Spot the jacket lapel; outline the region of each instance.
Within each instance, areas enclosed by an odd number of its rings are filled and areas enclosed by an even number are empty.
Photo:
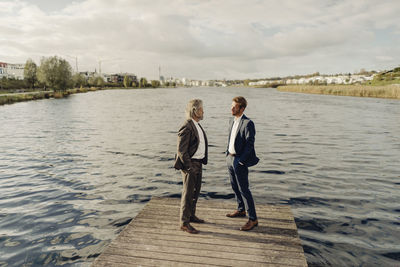
[[[240,120],[239,123],[237,131],[237,134],[239,132],[243,124],[243,121],[247,118],[243,113],[243,115]],[[238,137],[238,135],[235,136]]]
[[[208,142],[206,134],[204,130],[200,124],[199,125],[199,126],[201,129],[202,130],[205,142],[205,156],[207,159],[208,151]]]
[[[190,126],[191,125],[193,133],[194,131],[195,136],[199,142],[200,139],[199,138],[198,132],[195,125],[194,126],[194,122],[190,119],[189,122]]]
[[[240,132],[240,131],[243,124],[243,121],[247,118],[243,113],[243,115],[240,120],[238,126],[236,133],[236,137],[235,142],[236,145],[236,140],[241,137],[240,136],[238,133]]]
[[[206,135],[204,130],[200,124],[198,124],[202,131],[205,141],[205,142],[207,146],[207,140]]]
[[[236,133],[235,144],[235,149],[238,154],[238,147],[236,146],[239,146],[240,148],[241,144],[245,141],[242,136],[241,138],[240,132],[243,125],[243,121],[248,118],[243,114],[243,115],[240,120],[238,126]]]

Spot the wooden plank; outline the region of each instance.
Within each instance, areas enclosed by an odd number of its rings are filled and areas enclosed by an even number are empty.
[[[199,199],[198,202],[198,208],[202,208],[210,210],[217,209],[232,209],[232,210],[236,209],[237,205],[235,202],[225,200],[221,201],[213,200],[209,200]],[[168,198],[166,201],[165,198],[152,198],[152,206],[159,205],[167,206],[169,205],[173,206],[180,205],[180,199],[174,198]],[[290,207],[286,205],[261,205],[263,208],[263,210],[270,211],[276,210],[277,211],[285,211],[290,213]],[[256,202],[257,208],[257,212],[258,210],[259,204],[258,206]]]
[[[201,229],[202,234],[194,237],[200,239],[215,237],[230,239],[236,239],[249,240],[253,242],[258,242],[262,243],[267,242],[279,242],[291,244],[300,244],[297,236],[272,234],[262,232],[264,229],[260,225],[251,231],[239,231],[239,227],[235,229],[229,229],[225,227],[216,227],[212,225],[208,224],[197,225],[193,224],[197,228]],[[153,224],[144,226],[138,225],[133,225],[126,230],[126,235],[133,235],[137,232],[142,232],[158,234],[172,234],[176,236],[182,236],[186,237],[187,233],[179,230],[179,224],[172,225],[153,223]]]
[[[283,252],[281,251],[286,251],[286,253],[290,258],[302,256],[299,254],[303,254],[303,251],[299,249],[288,250],[283,246],[276,246],[275,244],[269,243],[262,244],[257,247],[247,247],[245,243],[240,243],[241,247],[236,243],[230,242],[232,243],[223,242],[225,243],[215,243],[211,242],[207,243],[201,242],[194,242],[194,240],[187,239],[184,243],[180,240],[176,241],[160,236],[153,235],[153,236],[146,235],[146,233],[142,233],[134,236],[127,236],[121,237],[118,241],[123,247],[124,243],[131,244],[154,245],[167,246],[175,248],[190,248],[197,249],[210,250],[214,251],[217,246],[218,251],[254,255],[261,253],[265,250],[271,250],[270,254],[278,254]],[[109,246],[115,245],[114,243]]]
[[[236,224],[244,221],[245,223],[247,220],[247,218],[227,218],[225,214],[215,214],[211,212],[201,211],[201,210],[196,212],[196,215],[204,219],[208,219],[217,222],[215,223],[229,224],[233,223]],[[139,214],[140,218],[149,218],[149,219],[157,217],[159,218],[162,217],[163,221],[174,221],[178,222],[179,218],[179,212],[173,212],[162,210],[146,209],[147,212]],[[288,219],[284,218],[285,219],[270,218],[275,215],[271,213],[268,217],[258,214],[258,218],[260,222],[290,227],[288,228],[292,229],[296,229],[296,227],[293,220]]]
[[[228,218],[221,219],[217,219],[209,215],[204,215],[201,213],[197,213],[198,216],[205,220],[206,224],[211,224],[215,225],[218,224],[229,227],[233,227],[235,230],[240,225],[244,224],[248,219],[226,219]],[[282,223],[277,222],[268,220],[262,217],[259,217],[260,222],[260,226],[267,227],[271,229],[283,230],[287,229],[288,230],[297,230],[293,224],[293,223],[282,222]],[[154,222],[155,216],[153,215],[141,214],[141,216],[134,219],[137,223],[141,223],[145,224]],[[157,223],[164,224],[175,224],[179,223],[175,217],[164,217],[163,220]],[[213,223],[210,222],[213,221]]]
[[[257,213],[257,217],[264,217],[277,219],[288,220],[293,220],[290,209],[272,209],[265,205],[256,205]],[[196,212],[204,212],[216,214],[225,217],[226,213],[229,213],[235,210],[235,206],[231,205],[231,207],[227,209],[228,208],[211,208],[205,207],[200,203],[198,202]],[[179,208],[180,204],[178,202],[174,205],[163,205],[160,203],[156,203],[149,206],[144,207],[155,212],[169,211],[170,212],[179,213]],[[210,204],[205,204],[208,205]]]
[[[95,262],[95,267],[121,267],[144,266],[174,266],[179,267],[194,266],[198,267],[207,266],[218,266],[216,265],[205,265],[200,263],[196,263],[184,262],[185,261],[178,262],[170,260],[161,260],[149,258],[135,257],[131,257],[116,255],[104,254],[108,256],[106,257],[97,259]]]
[[[257,217],[276,219],[291,221],[292,219],[293,218],[286,213],[282,213],[281,211],[273,211],[265,212],[264,210],[260,210],[259,211],[260,207],[257,207]],[[201,208],[197,208],[196,212],[209,214],[213,214],[215,216],[225,218],[226,214],[234,211],[233,210],[229,210],[229,211],[225,209],[215,210]],[[153,206],[146,209],[155,213],[166,214],[166,212],[176,215],[179,214],[179,209],[174,210],[170,210],[173,208],[162,206]],[[174,207],[179,207],[179,205],[178,205]]]
[[[197,205],[197,216],[206,220],[205,224],[192,224],[201,232],[195,236],[179,230],[179,217],[180,199],[174,198],[153,198],[120,234],[93,263],[92,267],[105,266],[254,266],[307,266],[300,240],[297,233],[297,229],[289,207],[281,205],[257,205],[257,214],[259,218],[259,226],[248,232],[239,231],[239,227],[246,222],[248,218],[227,218],[225,214],[234,210],[237,205],[232,201],[221,201],[200,199]]]
[[[212,258],[212,261],[202,261],[206,263],[211,264],[219,263],[214,258],[225,261],[229,260],[240,261],[264,263],[265,262],[287,265],[293,264],[293,260],[297,260],[298,254],[290,253],[291,257],[282,257],[282,253],[278,251],[266,254],[260,252],[260,250],[249,250],[244,253],[244,251],[238,251],[234,252],[228,251],[221,251],[218,246],[208,250],[202,246],[189,248],[190,247],[172,247],[169,243],[163,246],[158,245],[151,245],[147,243],[143,244],[133,243],[129,242],[121,242],[118,246],[112,245],[108,249],[107,253],[113,254],[118,253],[123,255],[132,256],[137,254],[132,254],[132,250],[141,255],[144,256],[143,252],[152,254],[157,253],[172,255],[177,258],[186,258],[187,255],[195,255],[198,257]]]
[[[207,244],[213,244],[216,246],[225,246],[244,248],[242,247],[251,248],[255,248],[271,250],[291,251],[298,252],[303,252],[302,248],[301,248],[297,242],[294,244],[286,242],[281,242],[267,239],[263,240],[257,240],[262,242],[257,242],[253,239],[240,239],[240,243],[232,238],[213,237],[213,236],[208,237],[204,237],[203,235],[190,236],[167,234],[151,233],[136,231],[137,232],[125,233],[119,237],[122,239],[125,238],[129,239],[130,238],[142,237],[150,239],[183,242],[186,244],[188,242],[194,242],[200,246]]]
[[[274,266],[294,266],[296,260],[287,259],[283,259],[283,262],[274,260],[274,258],[266,256],[262,257],[262,256],[257,257],[252,254],[252,258],[248,257],[243,257],[243,259],[235,258],[229,258],[227,253],[224,254],[217,251],[209,251],[206,255],[204,251],[195,249],[191,250],[184,249],[174,250],[167,247],[157,247],[156,250],[146,250],[146,246],[141,249],[136,248],[134,245],[130,250],[122,247],[115,248],[110,246],[105,254],[116,255],[135,258],[140,257],[150,258],[160,260],[164,260],[178,262],[184,262],[196,264],[197,263],[202,263],[206,265],[235,266],[259,266],[264,264],[268,264]],[[249,259],[253,259],[250,262]],[[228,255],[233,255],[232,253]]]
[[[258,263],[251,263],[245,262],[243,266],[243,262],[234,262],[230,265],[226,264],[222,265],[201,263],[195,263],[187,261],[181,260],[183,261],[164,260],[152,259],[137,257],[133,257],[122,255],[107,255],[107,259],[99,259],[95,261],[96,267],[121,267],[144,266],[162,266],[185,267],[189,267],[193,266],[197,267],[202,266],[200,267],[217,266],[233,266],[244,267],[242,266],[255,267],[263,266],[270,267],[279,267],[283,265],[263,263],[262,264]]]

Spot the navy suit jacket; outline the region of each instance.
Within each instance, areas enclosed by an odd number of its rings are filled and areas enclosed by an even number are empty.
[[[255,137],[256,132],[255,127],[253,122],[243,114],[238,126],[238,129],[234,145],[237,157],[239,157],[239,162],[243,163],[245,166],[250,167],[257,164],[259,162],[259,158],[256,155],[254,147]],[[228,141],[228,146],[226,151],[226,155],[228,155],[229,144],[230,140],[230,135],[234,121],[233,117],[230,121]]]

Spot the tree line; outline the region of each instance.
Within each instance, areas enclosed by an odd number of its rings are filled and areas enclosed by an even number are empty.
[[[28,59],[25,64],[24,71],[24,80],[20,80],[13,78],[9,78],[3,77],[0,81],[0,90],[30,89],[33,90],[39,88],[43,88],[44,90],[65,91],[70,88],[89,87],[123,87],[127,88],[131,87],[142,88],[152,87],[155,88],[160,86],[160,81],[152,81],[148,82],[146,78],[142,78],[138,81],[131,80],[130,76],[126,75],[122,83],[117,83],[105,82],[103,78],[98,75],[90,77],[87,79],[85,75],[78,73],[73,74],[71,65],[65,59],[55,56],[46,58],[42,58],[39,67],[32,59]]]

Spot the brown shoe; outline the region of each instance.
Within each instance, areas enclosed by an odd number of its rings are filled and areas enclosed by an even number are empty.
[[[197,234],[200,232],[197,230],[188,223],[186,223],[181,226],[181,230],[187,232],[191,234]]]
[[[205,222],[204,220],[197,217],[197,216],[194,215],[190,217],[190,222],[199,223],[205,223]]]
[[[235,212],[226,214],[226,216],[231,218],[238,217],[245,217],[246,215],[246,211],[240,211],[236,210]]]
[[[252,229],[258,225],[258,220],[253,221],[249,219],[245,225],[240,228],[241,231],[248,231]]]

